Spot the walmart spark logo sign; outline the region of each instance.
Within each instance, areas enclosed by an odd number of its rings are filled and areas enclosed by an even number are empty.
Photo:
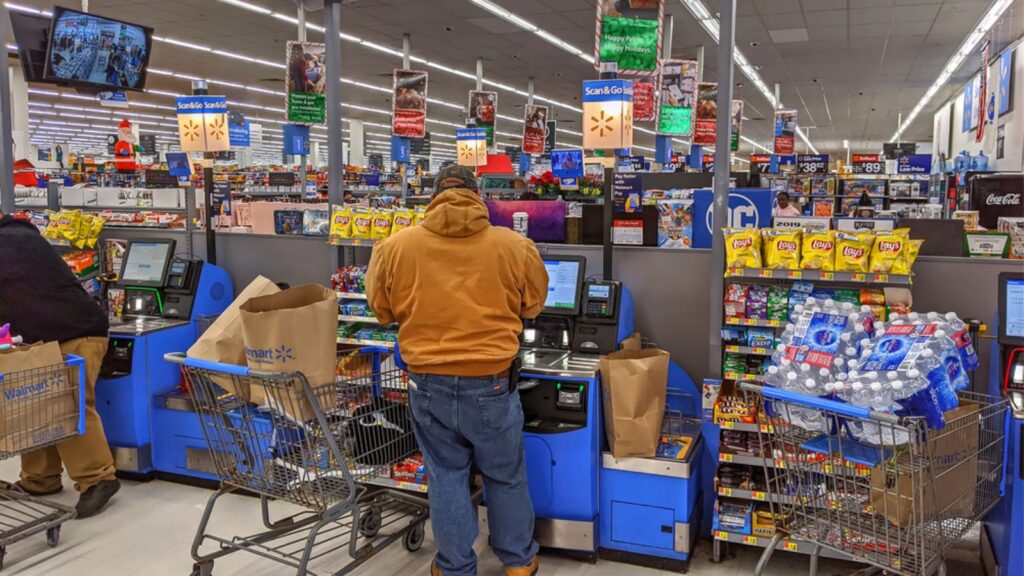
[[[633,82],[629,80],[607,80],[585,81],[583,85],[583,113],[584,123],[583,148],[588,149],[608,149],[631,148],[633,140]]]
[[[199,152],[226,151],[230,149],[230,141],[226,96],[190,96],[178,98],[176,104],[181,148],[183,152]]]
[[[487,148],[487,130],[480,128],[469,128],[465,129],[456,129],[456,136],[458,165],[474,167],[486,165],[488,161]]]

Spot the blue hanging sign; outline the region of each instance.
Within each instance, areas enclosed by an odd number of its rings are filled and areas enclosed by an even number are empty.
[[[411,139],[392,135],[390,144],[391,146],[390,152],[392,162],[407,163],[410,161],[411,145]]]
[[[930,174],[931,170],[932,156],[924,154],[902,154],[897,157],[898,174]]]
[[[308,155],[310,151],[310,127],[306,125],[284,124],[284,153],[288,155]]]
[[[249,121],[241,112],[229,112],[228,121],[230,145],[234,148],[248,147],[251,145]]]

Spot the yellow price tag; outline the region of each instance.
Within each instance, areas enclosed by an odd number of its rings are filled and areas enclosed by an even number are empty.
[[[834,273],[832,272],[821,272],[819,278],[822,280],[827,280],[829,281],[834,280]]]
[[[716,531],[715,534],[716,539],[723,540],[728,540],[728,533],[724,531]]]
[[[830,474],[833,472],[833,468],[831,464],[826,464],[823,469],[826,474]]]
[[[746,544],[751,545],[757,545],[758,541],[758,538],[754,536],[744,536],[742,541]]]
[[[730,421],[724,421],[719,424],[722,429],[733,429],[734,427],[734,422]]]
[[[756,326],[758,320],[754,319],[745,319],[744,324],[748,326]]]
[[[776,468],[778,468],[782,469],[786,468],[786,461],[783,459],[776,459],[774,463]]]
[[[855,273],[851,275],[851,280],[855,282],[864,282],[866,278],[866,275],[862,273]]]
[[[889,280],[889,275],[887,274],[876,274],[874,277],[874,281],[877,282],[888,282]]]
[[[721,487],[718,490],[719,495],[723,496],[728,497],[732,496],[732,492],[733,492],[731,488]]]
[[[759,491],[753,491],[751,495],[752,498],[756,500],[762,500],[762,501],[766,500],[766,496],[765,492]]]
[[[796,542],[786,541],[785,540],[784,545],[784,546],[787,551],[797,551],[798,549],[798,545]]]
[[[754,348],[752,352],[756,355],[767,355],[768,353],[766,349],[764,348]]]
[[[772,278],[773,276],[773,271],[770,269],[763,269],[759,270],[759,277],[764,278]]]
[[[773,432],[773,427],[769,425],[761,425],[760,427],[760,431],[765,433],[769,433]]]
[[[803,275],[802,271],[789,271],[788,274],[788,278],[791,279],[800,279],[804,276]]]
[[[773,327],[777,327],[781,326],[781,321],[777,320],[771,320],[767,322],[769,326]]]
[[[722,462],[732,462],[733,460],[733,455],[728,453],[720,453],[719,456],[719,461]]]

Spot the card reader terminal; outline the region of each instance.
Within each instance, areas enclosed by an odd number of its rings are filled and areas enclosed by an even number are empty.
[[[585,284],[586,292],[584,297],[583,306],[584,314],[588,317],[594,319],[602,318],[600,319],[615,318],[616,314],[616,298],[618,287],[617,282],[591,280]]]

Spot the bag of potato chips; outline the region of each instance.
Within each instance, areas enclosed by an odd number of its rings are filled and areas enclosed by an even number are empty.
[[[816,231],[808,229],[803,232],[800,268],[806,270],[815,270],[834,271],[835,231]]]
[[[392,229],[394,214],[391,209],[377,209],[373,211],[372,224],[372,228],[371,232],[373,240],[383,240],[389,237]]]
[[[371,239],[372,231],[372,222],[373,216],[371,210],[367,207],[361,206],[351,208],[352,230],[352,238],[357,239],[367,240]]]
[[[801,234],[800,230],[778,229],[769,229],[762,232],[762,242],[764,249],[764,264],[766,268],[775,269],[798,269],[800,265],[800,252]]]
[[[869,233],[857,233],[837,232],[835,236],[836,240],[835,259],[835,271],[867,272],[869,267],[869,260],[875,236]]]
[[[423,221],[426,217],[426,209],[423,207],[417,207],[416,210],[414,219],[413,224],[415,226],[421,225]]]
[[[906,246],[900,258],[895,261],[892,266],[891,273],[896,274],[910,275],[912,272],[912,267],[919,253],[924,240],[922,239],[909,239],[905,241]]]
[[[872,248],[869,261],[869,271],[873,273],[890,273],[895,262],[903,257],[909,238],[909,228],[901,228],[888,233],[878,235]]]
[[[745,228],[741,229],[724,229],[727,268],[758,268],[762,267],[761,250],[761,233],[759,229],[753,228]]]
[[[394,213],[391,236],[400,231],[413,226],[415,215],[415,210],[400,208],[394,211]]]
[[[335,205],[332,210],[329,236],[331,242],[337,242],[343,239],[347,239],[352,237],[352,218],[351,209],[346,206],[339,206]]]

